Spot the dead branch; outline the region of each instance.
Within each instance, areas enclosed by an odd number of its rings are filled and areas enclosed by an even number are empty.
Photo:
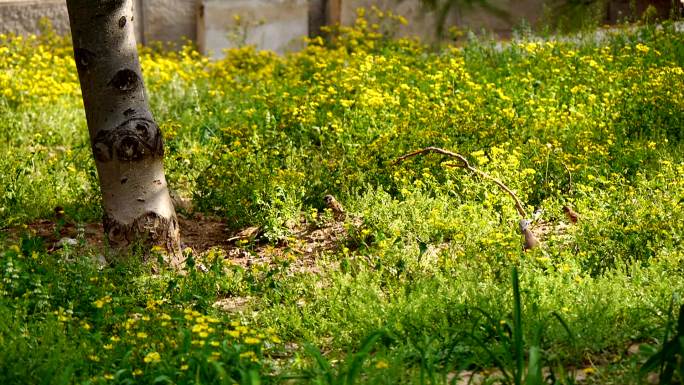
[[[450,151],[435,147],[430,146],[420,150],[415,151],[411,153],[403,155],[392,162],[392,166],[398,164],[411,157],[424,154],[430,152],[438,153],[459,159],[463,164],[460,166],[453,166],[456,167],[469,168],[471,167],[469,163],[466,158],[459,154]]]
[[[408,158],[432,152],[458,159],[462,163],[458,164],[446,164],[451,167],[465,168],[493,182],[510,195],[513,200],[514,200],[516,209],[522,218],[526,218],[527,215],[521,202],[512,190],[509,189],[503,182],[476,168],[470,165],[467,159],[463,156],[457,153],[431,146],[403,155],[392,162],[392,166],[402,162]]]

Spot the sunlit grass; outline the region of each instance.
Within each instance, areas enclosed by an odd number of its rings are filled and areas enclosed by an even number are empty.
[[[269,245],[287,250],[272,264],[235,265],[218,250],[188,255],[207,266],[208,272],[155,271],[131,261],[98,270],[95,252],[82,244],[48,253],[52,245],[30,233],[27,223],[52,217],[55,206],[63,207],[69,222],[99,222],[101,215],[99,194],[69,41],[50,34],[39,37],[0,36],[0,316],[0,383],[244,383],[292,381],[319,383],[444,383],[460,371],[479,370],[489,376],[501,365],[514,383],[524,377],[519,368],[551,368],[559,383],[571,383],[573,367],[588,375],[588,383],[639,383],[638,366],[648,358],[626,352],[632,343],[660,344],[672,309],[682,302],[684,247],[684,35],[668,25],[619,31],[602,43],[514,41],[500,50],[493,42],[472,41],[462,47],[431,48],[411,39],[393,39],[379,31],[400,20],[388,14],[360,18],[354,27],[341,29],[332,41],[314,40],[301,52],[282,57],[245,47],[228,51],[225,60],[211,62],[189,47],[177,52],[142,48],[141,61],[153,111],[166,139],[165,167],[171,188],[193,199],[194,210],[223,217],[230,229],[259,224]],[[523,253],[515,209],[508,196],[487,180],[448,165],[453,160],[431,154],[394,165],[397,157],[425,146],[438,146],[463,154],[474,165],[511,187],[530,213],[542,209],[534,228],[543,229],[542,247]],[[324,209],[323,195],[334,194],[346,208],[345,234],[337,248],[316,257],[310,272],[292,269],[292,262],[303,255],[294,242],[293,223],[324,226],[333,219]],[[219,299],[246,298],[241,312],[227,313],[213,306]],[[561,208],[568,204],[580,213],[579,223],[570,226]],[[515,296],[510,277],[513,266],[519,270],[519,291]],[[9,236],[8,229],[24,234],[19,240]]]

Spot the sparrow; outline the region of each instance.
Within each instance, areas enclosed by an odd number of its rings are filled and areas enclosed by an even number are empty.
[[[345,211],[341,204],[337,201],[335,197],[331,195],[325,195],[324,200],[327,208],[331,209],[333,216],[336,220],[344,220],[346,216]]]
[[[573,209],[568,206],[563,206],[563,210],[566,216],[570,222],[574,224],[577,223],[577,222],[579,218],[579,214],[573,210]]]
[[[60,206],[56,206],[53,210],[56,218],[59,220],[64,218],[65,214],[64,208]]]
[[[525,251],[539,246],[539,242],[529,228],[530,221],[526,219],[521,219],[519,222],[520,231],[524,236],[524,241],[523,246]]]
[[[251,241],[257,238],[262,232],[261,227],[257,226],[252,226],[244,229],[239,232],[234,236],[226,241],[231,242],[239,240],[246,240]]]

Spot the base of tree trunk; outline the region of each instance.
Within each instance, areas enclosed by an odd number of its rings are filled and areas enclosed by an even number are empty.
[[[118,254],[123,255],[129,254],[137,246],[142,246],[141,250],[151,250],[152,246],[160,246],[167,252],[166,263],[169,263],[172,267],[179,268],[183,261],[180,243],[180,234],[178,222],[176,217],[164,218],[153,212],[149,212],[130,223],[121,223],[116,221],[105,215],[103,219],[104,231],[112,249],[116,250]]]

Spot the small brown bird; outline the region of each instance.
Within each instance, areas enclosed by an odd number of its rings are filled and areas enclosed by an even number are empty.
[[[521,219],[519,222],[520,231],[524,236],[524,241],[523,246],[525,251],[539,246],[539,242],[530,229],[529,230],[530,221],[526,219]]]
[[[227,240],[229,242],[246,240],[250,242],[254,240],[261,235],[262,231],[261,227],[257,226],[253,226],[245,228],[232,237]]]
[[[335,197],[331,195],[325,195],[324,200],[326,204],[326,207],[330,209],[333,213],[333,217],[337,220],[343,220],[347,217],[344,209],[341,204],[337,201]]]
[[[59,219],[63,219],[65,214],[64,208],[60,206],[56,206],[53,210],[56,218],[59,220]]]
[[[563,210],[566,216],[571,223],[575,224],[578,222],[579,218],[579,214],[573,210],[573,209],[568,206],[563,206]]]

